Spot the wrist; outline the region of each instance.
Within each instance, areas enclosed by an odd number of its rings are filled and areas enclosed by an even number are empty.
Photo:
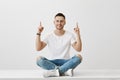
[[[37,33],[35,34],[40,36],[41,34],[42,33]]]

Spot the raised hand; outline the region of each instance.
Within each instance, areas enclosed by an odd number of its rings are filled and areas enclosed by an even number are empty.
[[[76,23],[76,27],[74,29],[75,33],[79,35],[80,34],[80,30],[78,24],[79,23]]]
[[[43,31],[44,27],[43,28],[41,21],[40,24],[38,27],[38,33],[41,33]]]

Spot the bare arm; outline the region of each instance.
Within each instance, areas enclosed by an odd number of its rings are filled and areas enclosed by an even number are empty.
[[[46,45],[47,44],[42,41],[41,40],[40,36],[38,34],[36,37],[36,50],[39,51],[43,49]]]
[[[42,40],[41,42],[41,32],[42,32],[44,28],[42,26],[40,21],[40,26],[38,27],[38,31],[36,37],[36,50],[39,51],[43,49],[46,45],[46,42],[45,44]]]
[[[74,28],[74,30],[76,34],[76,42],[72,44],[73,48],[77,51],[80,52],[82,49],[82,43],[80,35],[80,31],[78,26],[78,22],[76,25],[78,27]]]

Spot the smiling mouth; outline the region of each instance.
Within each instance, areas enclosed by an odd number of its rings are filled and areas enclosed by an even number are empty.
[[[58,27],[62,27],[62,25],[58,25]]]
[[[59,27],[58,25],[58,28],[62,28],[61,24]]]
[[[60,26],[57,26],[57,29],[62,29],[64,27]]]

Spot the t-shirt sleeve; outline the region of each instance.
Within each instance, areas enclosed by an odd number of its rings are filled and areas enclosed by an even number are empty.
[[[76,43],[76,39],[74,35],[72,33],[71,39],[71,43],[72,45],[75,41]]]

